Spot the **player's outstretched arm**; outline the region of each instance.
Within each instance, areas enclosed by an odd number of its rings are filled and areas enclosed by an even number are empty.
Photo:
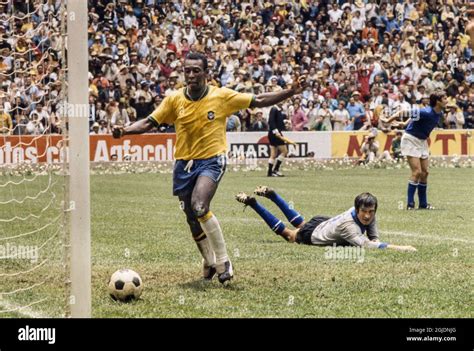
[[[116,138],[120,138],[125,135],[132,134],[140,134],[145,133],[153,128],[155,125],[151,119],[149,118],[144,118],[126,127],[120,126],[113,126],[112,131],[113,137]]]
[[[410,121],[410,119],[408,119],[402,122],[398,122],[394,124],[394,126],[401,129],[405,129]]]
[[[358,246],[363,247],[369,249],[386,249],[400,251],[408,252],[412,252],[417,251],[415,247],[409,246],[401,246],[379,241],[378,237],[371,240],[367,237],[356,233],[354,229],[350,229],[357,225],[355,222],[352,226],[348,225],[343,229],[341,233],[341,237],[349,243],[354,246]]]
[[[381,117],[382,122],[392,124],[393,127],[404,129],[408,124],[411,120],[412,111],[408,110],[400,110],[388,118]],[[401,116],[409,116],[411,117],[402,122],[401,121],[394,121],[400,117]]]
[[[296,94],[300,94],[306,86],[306,76],[300,76],[297,81],[295,85],[291,88],[276,92],[265,93],[257,95],[250,105],[251,109],[256,107],[259,108],[271,106],[283,101],[291,97]]]
[[[407,112],[406,110],[399,110],[388,118],[381,118],[382,122],[386,123],[390,123],[392,122],[401,116],[408,113]]]
[[[362,245],[366,248],[375,249],[386,249],[399,251],[406,252],[415,252],[418,250],[414,247],[409,245],[405,246],[396,245],[382,242],[381,242],[377,240],[368,241],[368,240]]]

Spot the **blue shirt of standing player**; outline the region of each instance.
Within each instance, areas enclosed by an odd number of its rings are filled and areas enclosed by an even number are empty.
[[[430,106],[420,109],[415,109],[412,111],[412,115],[405,132],[418,138],[424,140],[428,139],[431,132],[438,124],[440,120],[443,115],[442,108],[439,112],[435,111],[440,109],[436,106]]]

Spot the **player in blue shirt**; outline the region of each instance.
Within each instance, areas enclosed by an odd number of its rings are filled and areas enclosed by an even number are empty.
[[[446,93],[442,91],[437,91],[430,95],[430,106],[422,109],[415,108],[408,111],[404,110],[398,112],[388,119],[388,123],[401,116],[408,116],[409,118],[404,122],[398,124],[399,127],[407,127],[401,141],[401,151],[403,156],[406,156],[411,170],[411,176],[408,183],[407,200],[407,210],[415,209],[415,202],[414,198],[416,190],[418,190],[419,205],[418,209],[435,209],[427,202],[427,183],[429,163],[429,147],[427,141],[433,129],[439,124],[440,120],[443,116],[443,112],[447,101]]]

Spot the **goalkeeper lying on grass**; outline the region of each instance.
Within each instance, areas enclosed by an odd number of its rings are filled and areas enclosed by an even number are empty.
[[[288,203],[271,188],[264,186],[260,186],[255,189],[255,194],[268,198],[280,208],[288,220],[296,229],[292,230],[285,227],[282,221],[278,219],[252,197],[242,192],[236,195],[236,200],[254,209],[274,232],[289,242],[293,243],[322,246],[343,245],[350,245],[368,248],[391,249],[401,251],[417,251],[413,246],[399,246],[379,241],[379,236],[376,224],[375,214],[377,209],[377,198],[369,193],[362,193],[355,198],[354,207],[336,217],[320,216],[315,216],[309,222],[305,222],[303,217],[296,211],[290,207]]]

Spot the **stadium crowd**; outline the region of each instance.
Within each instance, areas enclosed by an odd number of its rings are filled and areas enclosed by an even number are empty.
[[[399,109],[429,104],[429,94],[438,89],[446,90],[449,100],[444,120],[438,128],[474,128],[474,62],[465,28],[468,21],[465,2],[458,0],[416,2],[411,0],[365,1],[313,1],[309,0],[277,1],[221,1],[97,0],[89,2],[89,59],[90,125],[92,134],[109,133],[112,125],[129,123],[147,117],[165,97],[184,86],[183,59],[190,50],[204,52],[209,59],[209,83],[255,94],[279,90],[290,85],[299,75],[305,75],[309,84],[306,90],[282,106],[288,120],[287,129],[295,131],[312,130],[316,131],[378,129],[386,133],[394,127],[383,120]],[[61,0],[14,1],[0,4],[0,133],[5,134],[23,134],[60,133],[64,127],[61,123],[60,114],[64,89],[62,64],[64,47],[59,18]],[[267,131],[269,109],[242,110],[228,119],[227,131]],[[173,132],[173,126],[162,126],[157,132]]]

